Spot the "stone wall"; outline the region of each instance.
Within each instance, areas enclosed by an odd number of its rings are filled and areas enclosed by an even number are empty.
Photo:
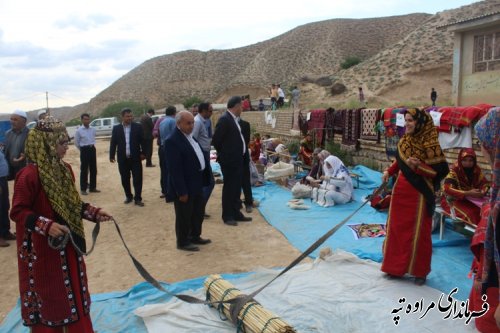
[[[268,134],[272,137],[279,137],[285,142],[292,140],[301,139],[299,131],[294,129],[294,119],[296,119],[298,113],[291,110],[280,110],[276,112],[276,123],[274,129],[272,126],[265,123],[265,112],[259,111],[243,112],[241,117],[251,124],[252,131],[260,133],[261,135]],[[351,152],[354,164],[360,164],[381,171],[390,165],[385,152],[385,146],[384,139],[382,136],[380,144],[373,141],[358,139],[359,143],[359,149]],[[485,174],[489,177],[491,176],[491,168],[484,158],[478,146],[474,144],[474,148],[478,157],[478,163]],[[459,149],[449,149],[444,152],[448,162],[452,164],[457,160]],[[214,126],[222,111],[218,111],[213,113],[212,121]],[[334,135],[334,143],[341,144],[341,135]],[[478,141],[474,135],[473,142]]]

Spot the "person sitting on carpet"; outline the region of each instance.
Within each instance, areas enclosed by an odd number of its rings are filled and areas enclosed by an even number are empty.
[[[307,133],[305,137],[300,143],[300,149],[298,153],[298,159],[303,162],[304,165],[308,166],[312,166],[313,160],[313,139],[311,134]]]
[[[321,182],[320,176],[323,174],[322,169],[322,162],[319,158],[318,155],[322,152],[322,148],[316,148],[313,152],[312,156],[312,160],[313,160],[312,166],[308,174],[302,179],[301,183],[312,186],[313,187],[318,187]]]
[[[478,225],[480,218],[480,208],[473,203],[467,200],[466,197],[479,198],[483,198],[489,189],[489,183],[484,176],[480,168],[477,164],[476,153],[472,148],[462,148],[459,153],[457,162],[452,167],[449,173],[444,180],[443,191],[443,195],[441,198],[441,206],[447,214],[451,214],[450,210],[452,206],[456,216],[470,224]]]
[[[250,155],[251,159],[254,163],[258,163],[259,162],[262,149],[261,138],[259,133],[254,133],[252,137],[252,139],[249,143]]]
[[[323,181],[319,187],[320,188],[314,188],[312,192],[312,197],[320,206],[327,207],[333,206],[336,204],[343,204],[347,203],[353,199],[353,184],[348,170],[340,159],[336,156],[330,155],[324,161],[323,169],[324,175],[320,177]]]

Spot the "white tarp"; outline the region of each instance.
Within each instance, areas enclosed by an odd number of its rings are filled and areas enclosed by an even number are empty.
[[[397,280],[386,279],[380,269],[380,264],[369,260],[362,260],[350,253],[339,251],[324,260],[319,260],[313,264],[302,264],[278,279],[255,298],[258,302],[290,324],[299,332],[319,332],[323,333],[336,332],[440,332],[475,332],[474,320],[465,326],[465,319],[443,319],[450,311],[453,318],[453,306],[449,309],[448,294],[426,286],[417,287],[411,279]],[[200,305],[191,305],[175,299],[167,303],[147,305],[135,310],[135,314],[142,317],[149,333],[177,332],[208,333],[206,332],[231,333],[237,332],[235,326],[228,321],[222,321],[215,309]],[[264,269],[246,277],[229,281],[239,289],[247,293],[257,289],[277,274],[275,270]],[[203,288],[191,293],[200,298],[204,298],[205,294]],[[456,302],[456,309],[465,312],[460,302]],[[446,309],[437,310],[442,295],[441,306]],[[398,325],[395,325],[395,316],[399,316]],[[400,309],[396,314],[392,313],[393,309]],[[429,309],[432,302],[436,305]]]

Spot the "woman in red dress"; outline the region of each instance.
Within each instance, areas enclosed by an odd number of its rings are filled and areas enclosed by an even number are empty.
[[[460,150],[458,157],[458,161],[453,165],[449,173],[445,178],[443,188],[444,194],[441,199],[441,207],[450,215],[450,205],[453,206],[456,216],[461,219],[469,223],[477,226],[480,220],[480,208],[466,199],[467,196],[477,198],[483,198],[489,189],[489,182],[487,181],[477,163],[475,151],[470,148],[465,148]]]
[[[298,153],[298,156],[301,161],[307,166],[312,166],[313,158],[313,151],[314,151],[312,135],[309,132],[305,137],[300,143],[300,149]]]
[[[390,176],[399,172],[392,194],[387,223],[387,235],[383,245],[383,260],[381,270],[391,277],[402,277],[407,273],[415,278],[415,284],[420,285],[424,284],[431,269],[432,243],[431,239],[432,217],[435,206],[435,192],[439,187],[440,181],[445,177],[449,170],[447,162],[439,144],[437,132],[431,118],[425,111],[417,109],[408,109],[405,113],[405,120],[406,134],[399,140],[397,159],[383,174],[383,180],[387,181]]]
[[[27,159],[31,162],[16,175],[10,218],[16,222],[18,258],[19,284],[23,324],[30,327],[32,333],[67,332],[94,333],[90,316],[90,296],[88,288],[85,263],[81,254],[76,251],[71,239],[82,252],[86,251],[85,238],[82,217],[94,222],[110,220],[111,216],[100,209],[89,204],[82,202],[74,183],[74,177],[70,165],[62,160],[68,148],[68,135],[63,123],[49,116],[38,122],[35,128],[31,130],[27,138],[25,151]],[[59,240],[64,236],[68,236],[71,240],[64,244],[54,245],[54,240]]]

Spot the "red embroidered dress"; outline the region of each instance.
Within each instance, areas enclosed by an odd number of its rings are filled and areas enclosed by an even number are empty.
[[[20,171],[16,179],[12,204],[11,217],[16,223],[20,296],[21,300],[21,312],[24,325],[31,326],[32,332],[77,332],[82,333],[93,332],[90,316],[90,295],[88,289],[86,270],[84,259],[76,253],[70,241],[63,250],[56,250],[49,247],[47,237],[50,226],[57,218],[53,209],[40,181],[37,165],[30,164]],[[82,217],[95,221],[95,208],[82,203]],[[65,165],[71,170],[70,165]]]
[[[480,218],[480,208],[475,205],[466,199],[465,192],[476,188],[486,193],[489,183],[484,176],[476,161],[476,155],[473,149],[469,148],[460,149],[458,160],[453,166],[444,181],[443,189],[444,193],[441,199],[441,207],[450,215],[450,202],[454,209],[456,216],[466,221],[471,224],[478,225]],[[469,170],[462,167],[462,160],[467,157],[472,157],[474,160],[474,166]]]
[[[393,189],[386,227],[387,233],[383,246],[383,259],[381,270],[386,273],[395,276],[402,276],[408,273],[417,278],[425,278],[431,270],[432,244],[431,236],[432,218],[435,205],[435,199],[434,192],[439,186],[440,181],[449,171],[447,163],[438,142],[436,130],[429,115],[424,111],[417,109],[408,109],[407,113],[411,114],[416,123],[414,134],[405,134],[398,143],[398,150],[397,159],[387,171],[392,176],[399,173]],[[414,170],[406,163],[409,157],[419,158],[420,164]]]

